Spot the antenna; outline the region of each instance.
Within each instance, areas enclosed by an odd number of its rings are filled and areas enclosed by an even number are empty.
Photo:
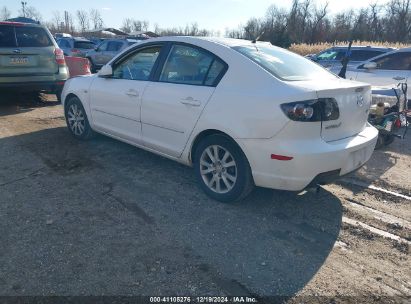
[[[23,17],[26,17],[26,10],[27,2],[23,1],[22,0],[21,5],[22,5]]]
[[[252,40],[253,45],[254,44],[261,39],[262,35],[263,36],[265,32],[265,30],[263,30],[260,35],[256,38]]]

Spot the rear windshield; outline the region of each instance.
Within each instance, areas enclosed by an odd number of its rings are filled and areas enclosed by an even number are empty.
[[[246,46],[234,47],[232,48],[247,57],[259,65],[273,75],[278,78],[285,81],[292,81],[315,80],[327,78],[335,79],[337,77],[317,64],[301,56],[277,47],[256,44],[252,46]]]
[[[43,47],[52,46],[53,44],[49,36],[46,31],[42,28],[37,27],[21,26],[16,26],[2,25],[0,28],[0,47]]]
[[[93,49],[95,48],[95,44],[93,42],[83,41],[75,41],[74,44],[74,48],[83,49]]]

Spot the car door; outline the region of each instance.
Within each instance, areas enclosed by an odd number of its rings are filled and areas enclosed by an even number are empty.
[[[378,86],[390,85],[395,84],[402,82],[407,81],[410,75],[411,61],[411,52],[407,52],[397,52],[378,57],[368,62],[375,62],[377,66],[375,69],[365,69],[363,64],[358,67],[357,70],[356,80]]]
[[[143,94],[149,80],[162,47],[161,45],[153,45],[137,50],[119,58],[113,65],[113,75],[110,77],[97,77],[94,81],[90,89],[90,104],[92,117],[94,128],[115,136],[120,137],[128,141],[139,144],[141,140],[141,103]]]
[[[175,43],[171,48],[168,55],[157,76],[158,81],[149,83],[144,93],[142,107],[142,131],[144,144],[148,147],[174,157],[179,157],[182,153],[190,135],[202,112],[215,90],[216,82],[220,79],[226,68],[226,64],[214,55],[204,50],[191,45]]]

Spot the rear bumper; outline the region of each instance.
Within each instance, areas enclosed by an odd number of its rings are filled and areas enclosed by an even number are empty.
[[[0,83],[0,88],[3,89],[9,90],[30,91],[42,91],[55,92],[62,89],[64,87],[65,81],[66,80],[62,80],[58,81],[51,81],[29,82],[16,82],[4,83]]]
[[[353,137],[331,142],[326,142],[320,138],[305,140],[300,139],[296,140],[282,137],[281,134],[271,139],[258,140],[254,139],[238,140],[238,141],[249,161],[252,171],[255,183],[258,186],[276,189],[294,191],[300,191],[314,184],[322,184],[331,182],[340,177],[358,169],[364,165],[370,158],[373,153],[378,137],[378,131],[368,123],[366,128],[360,133]],[[290,161],[271,160],[271,154],[282,155],[292,157]]]

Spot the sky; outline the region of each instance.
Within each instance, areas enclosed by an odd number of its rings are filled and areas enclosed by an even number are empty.
[[[205,0],[201,1],[197,0],[68,0],[64,1],[48,0],[25,0],[28,6],[33,6],[40,11],[44,20],[51,20],[53,11],[62,11],[66,10],[73,13],[79,9],[83,9],[88,10],[95,7],[101,11],[106,26],[120,28],[124,18],[133,18],[139,20],[146,20],[150,22],[150,29],[153,29],[155,24],[158,24],[160,28],[177,27],[183,27],[187,24],[197,23],[200,28],[205,28],[209,30],[220,31],[223,35],[226,28],[237,28],[239,24],[245,24],[248,19],[252,17],[263,17],[267,9],[270,5],[275,4],[280,7],[289,8],[292,0]],[[328,0],[329,6],[330,13],[334,14],[340,11],[365,7],[371,3],[375,3],[384,4],[390,0]],[[1,0],[0,7],[7,6],[15,16],[21,7],[21,0]],[[327,0],[316,0],[317,5],[323,5]]]

